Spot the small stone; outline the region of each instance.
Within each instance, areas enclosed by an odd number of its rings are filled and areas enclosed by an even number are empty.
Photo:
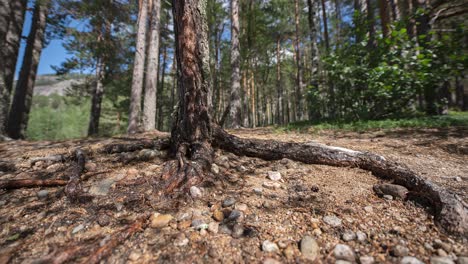
[[[102,213],[101,215],[100,213],[97,219],[98,224],[101,226],[105,226],[109,225],[110,221],[110,217],[106,214]]]
[[[155,213],[151,216],[150,221],[150,227],[153,228],[161,228],[167,226],[169,223],[173,218],[172,216],[168,214],[163,214]]]
[[[427,250],[432,252],[433,250],[434,252],[434,249],[431,244],[426,242],[425,244],[424,242],[424,248]]]
[[[268,240],[265,240],[262,244],[262,250],[266,252],[275,252],[279,251],[279,249],[276,243],[272,242]]]
[[[219,233],[224,234],[230,235],[232,234],[232,230],[229,227],[229,226],[223,224],[219,226]]]
[[[455,264],[455,263],[451,258],[447,257],[433,257],[430,259],[430,263],[433,264]]]
[[[180,233],[174,241],[174,245],[179,247],[187,245],[189,243],[189,239],[182,233]]]
[[[398,245],[394,247],[391,253],[392,253],[393,256],[400,257],[407,256],[409,253],[409,249],[403,246],[399,245]]]
[[[406,256],[404,257],[403,257],[400,263],[401,264],[423,264],[425,263],[416,258],[411,256]]]
[[[438,248],[440,249],[437,249],[437,252],[438,256],[442,257],[446,257],[448,256],[447,252],[445,252],[442,248]]]
[[[243,226],[239,224],[235,224],[232,231],[232,235],[234,238],[238,238],[242,237],[244,232],[244,228]]]
[[[300,249],[303,256],[307,259],[311,260],[311,261],[315,260],[318,256],[320,252],[320,248],[316,240],[313,238],[309,236],[304,236],[301,241],[300,244]]]
[[[294,252],[295,247],[291,245],[288,245],[284,250],[283,252],[287,259],[292,259],[294,257],[295,251]]]
[[[223,207],[229,207],[235,204],[236,203],[236,199],[232,197],[229,197],[225,199],[222,204]]]
[[[236,170],[239,172],[243,173],[247,171],[247,168],[245,167],[246,166],[240,165],[236,167]]]
[[[335,264],[352,264],[352,262],[344,260],[336,260]]]
[[[375,261],[374,257],[370,256],[361,256],[359,259],[361,264],[373,264]]]
[[[212,173],[217,175],[218,173],[219,175],[220,170],[218,166],[219,165],[213,164],[211,166],[211,171]]]
[[[219,229],[219,224],[216,222],[210,222],[208,225],[208,231],[214,234],[217,234]]]
[[[218,210],[217,210],[213,212],[213,217],[216,221],[220,222],[224,220],[224,213],[222,211]]]
[[[263,188],[257,187],[255,188],[253,188],[253,192],[258,195],[261,195],[263,192]]]
[[[208,228],[208,224],[206,224],[203,220],[199,219],[196,219],[192,220],[191,226],[196,229],[199,230],[203,229],[207,229]]]
[[[334,249],[334,254],[335,258],[341,260],[345,260],[353,262],[355,261],[355,255],[353,249],[347,245],[341,244],[337,244]]]
[[[366,211],[368,213],[372,213],[373,211],[373,207],[371,206],[366,206],[364,207],[364,211]]]
[[[129,255],[128,259],[132,261],[136,261],[141,257],[141,253],[134,251]]]
[[[383,198],[387,200],[393,200],[393,196],[389,195],[383,195]]]
[[[131,168],[127,170],[127,175],[133,178],[137,176],[138,176],[139,172],[138,170],[134,168]]]
[[[342,239],[346,242],[352,241],[356,239],[356,235],[353,231],[349,230],[346,230],[342,235]]]
[[[89,172],[91,172],[96,171],[97,167],[96,163],[91,162],[87,162],[85,165],[85,169]]]
[[[44,199],[48,197],[49,193],[49,191],[47,190],[39,190],[41,191],[37,192],[37,197],[40,199]]]
[[[281,180],[282,177],[280,172],[276,171],[268,171],[267,174],[269,179],[273,181],[277,181]]]
[[[235,205],[235,209],[239,210],[240,211],[245,211],[243,212],[247,211],[247,207],[248,208],[246,204],[242,203],[238,203]]]
[[[455,176],[455,181],[460,182],[462,181],[462,178],[458,176],[456,178]]]
[[[206,236],[207,234],[207,233],[206,229],[201,229],[200,232],[201,237],[202,236]]]
[[[273,258],[265,258],[262,263],[265,264],[280,264],[283,263]]]
[[[190,193],[191,197],[195,199],[198,198],[202,197],[202,193],[200,189],[198,187],[194,186],[193,186],[191,187],[190,188]]]
[[[265,188],[270,189],[277,189],[281,187],[281,184],[277,182],[265,182],[261,185]]]
[[[333,227],[337,227],[341,226],[342,222],[343,221],[339,218],[333,215],[331,216],[327,216],[323,217],[323,221],[327,224]]]
[[[323,233],[322,232],[320,228],[315,228],[312,232],[313,235],[318,237],[319,236]]]
[[[226,221],[228,221],[229,222],[238,220],[242,215],[242,213],[240,211],[236,210],[232,210],[228,217],[227,217]]]
[[[390,195],[394,197],[394,198],[398,198],[404,200],[406,197],[408,193],[408,189],[403,186],[394,184],[383,183],[385,184],[378,184],[373,186],[373,189],[376,194],[380,196],[386,195]]]
[[[365,242],[367,240],[367,236],[366,233],[365,233],[361,231],[357,231],[356,234],[357,240],[360,242]]]
[[[84,229],[84,225],[82,224],[81,224],[77,226],[72,230],[72,234],[78,233],[80,231]]]

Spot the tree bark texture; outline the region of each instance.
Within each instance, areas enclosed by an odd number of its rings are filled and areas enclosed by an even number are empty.
[[[10,103],[13,85],[14,76],[19,50],[26,6],[26,0],[14,0],[16,1],[1,0],[0,3],[0,136],[3,136],[7,134],[8,116],[10,108]]]
[[[160,20],[161,0],[152,0],[149,31],[150,33],[150,39],[147,52],[148,54],[146,70],[145,91],[143,109],[143,127],[144,131],[149,131],[155,129],[156,125],[157,90],[157,73],[159,69],[159,53],[160,31]]]
[[[379,0],[379,12],[381,21],[382,33],[384,38],[388,38],[390,33],[390,6],[388,0]]]
[[[139,9],[137,25],[137,34],[135,55],[134,60],[132,84],[130,100],[129,121],[127,133],[131,134],[139,131],[141,119],[141,111],[142,91],[143,87],[145,63],[146,49],[147,18],[148,16],[148,0],[139,0]],[[157,75],[157,71],[149,74]]]
[[[49,6],[49,1],[43,1],[35,4],[31,25],[31,29],[29,33],[25,50],[23,61],[15,91],[11,108],[8,120],[8,135],[13,139],[25,138],[32,102],[33,92],[37,71],[42,50],[44,43],[47,15]]]
[[[296,57],[296,108],[297,106],[296,114],[297,112],[296,120],[301,121],[304,117],[304,102],[303,98],[304,98],[303,94],[304,90],[303,75],[302,56],[300,34],[300,11],[299,0],[295,0],[295,40],[294,46],[296,54],[295,59]]]
[[[232,70],[231,75],[230,115],[230,128],[239,128],[241,125],[241,103],[240,92],[241,88],[240,81],[240,53],[239,30],[240,30],[239,23],[239,0],[231,0],[231,66]]]

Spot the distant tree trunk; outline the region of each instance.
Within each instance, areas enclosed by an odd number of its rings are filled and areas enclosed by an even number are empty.
[[[401,15],[400,2],[398,2],[402,0],[390,0],[390,4],[392,12],[392,21],[396,22],[401,20]]]
[[[147,19],[148,13],[148,0],[139,0],[139,10],[137,26],[137,31],[136,48],[134,61],[131,94],[130,101],[129,122],[127,132],[130,134],[138,132],[140,126],[141,110],[141,97],[143,85],[145,64],[146,48]],[[156,75],[158,71],[150,73]],[[154,93],[152,97],[156,97]],[[153,119],[153,127],[155,121]],[[155,102],[153,99],[153,105]]]
[[[335,35],[336,41],[336,47],[339,47],[341,42],[341,26],[342,20],[341,11],[340,0],[334,0],[335,11],[336,27],[336,31]]]
[[[158,130],[162,130],[163,128],[164,121],[163,108],[163,96],[165,84],[166,71],[167,63],[167,49],[169,48],[165,44],[162,59],[161,80],[161,85],[159,90],[157,91],[159,100],[158,105],[157,103],[158,109],[158,120],[157,124]]]
[[[101,113],[101,109],[102,101],[104,93],[104,82],[106,75],[106,69],[107,57],[108,55],[104,53],[100,53],[96,60],[96,84],[92,92],[91,109],[90,113],[90,117],[88,129],[88,136],[93,136],[98,135],[99,131],[99,126]],[[110,37],[111,26],[109,21],[101,21],[101,23],[98,23],[95,27],[98,33],[98,44],[102,45],[111,38]]]
[[[0,59],[1,63],[0,70],[0,136],[7,134],[8,116],[10,107],[10,103],[13,86],[14,75],[18,58],[21,36],[23,28],[24,18],[26,7],[26,0],[0,0]]]
[[[308,19],[310,30],[310,35],[309,33],[310,38],[311,54],[311,70],[310,75],[311,81],[310,83],[313,89],[318,89],[319,71],[319,64],[320,56],[318,46],[318,38],[317,29],[318,27],[316,10],[318,10],[318,5],[317,0],[308,0]],[[319,117],[315,114],[318,110],[315,105],[311,105],[309,109],[310,114],[309,119]]]
[[[467,103],[466,99],[468,99],[467,96],[464,91],[463,79],[459,77],[456,77],[455,83],[456,87],[456,104],[459,109],[463,111],[467,110]]]
[[[367,46],[368,50],[374,49],[372,48],[376,46],[375,39],[375,24],[374,11],[374,7],[371,0],[366,0],[367,12],[367,20],[368,28],[369,38]]]
[[[38,67],[41,54],[45,39],[45,31],[47,23],[47,15],[49,7],[49,0],[35,3],[31,24],[31,28],[27,40],[23,61],[15,91],[8,121],[8,134],[11,138],[16,139],[25,138],[32,102],[33,92]]]
[[[284,117],[283,108],[283,93],[281,81],[281,40],[280,36],[277,37],[276,52],[276,77],[277,99],[277,108],[276,106],[277,114],[277,123],[280,124],[284,124],[284,122],[283,115]]]
[[[149,131],[155,129],[156,125],[157,90],[157,76],[159,65],[159,53],[160,31],[160,20],[161,0],[151,0],[151,9],[149,29],[150,38],[147,51],[148,55],[146,69],[146,77],[143,110],[143,131]]]
[[[384,38],[388,38],[390,33],[390,9],[388,1],[390,0],[379,0],[379,10],[381,22],[382,31],[383,35]]]
[[[321,0],[322,10],[322,18],[323,22],[324,34],[325,45],[327,53],[329,52],[330,48],[329,41],[328,26],[326,10],[326,5],[325,1],[327,0]]]
[[[300,19],[299,8],[299,0],[295,0],[295,41],[294,46],[296,54],[296,99],[297,115],[296,117],[298,121],[303,120],[304,116],[304,105],[303,98],[304,98],[303,94],[304,90],[303,75],[302,58],[300,34],[300,27],[299,23]]]
[[[232,69],[231,78],[231,87],[230,110],[230,128],[239,128],[241,125],[241,103],[240,92],[241,88],[240,81],[240,55],[239,32],[239,0],[231,0],[231,65]]]

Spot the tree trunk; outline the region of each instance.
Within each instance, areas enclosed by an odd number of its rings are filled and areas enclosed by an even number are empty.
[[[169,48],[165,44],[164,48],[162,60],[161,79],[161,84],[160,88],[157,93],[158,95],[159,101],[157,105],[158,107],[158,120],[157,124],[158,130],[163,130],[164,119],[163,110],[163,96],[165,84],[166,70],[165,70],[167,66],[167,49]]]
[[[159,66],[159,53],[160,31],[160,20],[161,0],[152,0],[149,29],[150,38],[147,51],[148,55],[146,69],[146,77],[143,110],[143,130],[146,131],[154,130],[156,126],[157,89],[157,74]]]
[[[138,132],[140,126],[142,93],[144,77],[146,46],[147,21],[148,11],[148,0],[139,0],[139,12],[137,26],[137,34],[135,56],[134,60],[132,84],[130,101],[129,122],[127,133],[131,134]],[[153,104],[155,104],[155,100],[151,98],[148,104],[151,108],[151,99]],[[157,71],[155,72],[149,72],[149,74],[157,75]],[[154,92],[151,96],[156,97]],[[153,118],[153,127],[155,118]]]
[[[280,36],[277,37],[276,50],[276,77],[277,99],[277,105],[276,109],[277,115],[277,123],[279,124],[283,124],[285,123],[283,105],[284,107],[283,90],[281,80],[281,40]]]
[[[304,116],[304,107],[303,92],[304,90],[303,75],[302,58],[300,40],[300,32],[299,23],[300,19],[299,10],[299,0],[295,0],[295,41],[294,46],[296,54],[296,99],[297,103],[296,107],[297,107],[296,113],[297,113],[296,119],[299,121],[303,120]]]
[[[342,24],[341,10],[340,1],[338,0],[334,0],[335,11],[336,27],[336,31],[335,36],[336,40],[336,47],[339,47],[341,42],[341,22]]]
[[[179,101],[178,108],[171,134],[171,154],[178,159],[178,167],[169,165],[170,171],[174,172],[177,169],[177,173],[170,173],[166,176],[169,180],[164,191],[170,191],[181,186],[184,182],[190,186],[201,181],[203,177],[203,173],[210,168],[213,158],[213,152],[211,144],[212,136],[211,118],[209,110],[208,94],[211,88],[209,68],[209,45],[207,33],[208,29],[206,18],[206,0],[173,0],[174,29],[176,38],[176,52],[178,68],[178,93]]]
[[[24,17],[26,8],[26,0],[16,0],[12,1],[4,0],[0,0],[0,60],[2,64],[0,67],[0,137],[7,135],[8,117],[10,107],[10,103],[13,86],[14,75],[16,67],[20,45],[21,36],[23,28]]]
[[[239,128],[241,125],[241,103],[240,92],[241,88],[240,81],[240,54],[239,31],[239,0],[231,0],[231,72],[231,87],[230,110],[230,123],[229,127],[234,128]]]
[[[25,138],[32,102],[33,92],[38,66],[44,42],[47,16],[49,1],[44,1],[35,4],[31,25],[30,34],[29,32],[22,65],[17,83],[8,121],[8,135],[12,138],[16,139]]]
[[[372,50],[376,45],[375,40],[375,26],[374,11],[374,7],[371,0],[366,0],[367,10],[367,20],[369,36],[368,45],[367,43],[368,50]]]
[[[390,33],[390,9],[388,1],[390,0],[379,0],[379,10],[381,22],[382,31],[383,35],[384,38],[388,38]]]
[[[322,10],[322,18],[323,22],[324,34],[325,45],[327,53],[327,55],[330,49],[329,41],[328,26],[326,10],[326,5],[325,1],[327,0],[321,0]]]

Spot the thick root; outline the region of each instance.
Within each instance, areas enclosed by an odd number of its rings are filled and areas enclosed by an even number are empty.
[[[385,179],[392,180],[397,184],[404,186],[409,189],[412,197],[421,198],[428,201],[434,211],[437,221],[441,227],[450,233],[466,236],[468,235],[468,206],[457,196],[437,185],[423,178],[405,166],[392,161],[387,160],[381,156],[370,153],[357,151],[314,143],[294,143],[280,142],[268,140],[244,139],[231,135],[217,126],[214,130],[214,145],[220,148],[238,155],[243,155],[261,158],[267,160],[277,160],[285,158],[309,164],[318,164],[342,167],[355,167],[370,171],[376,176]]]
[[[75,153],[75,157],[74,158],[75,160],[71,167],[70,175],[69,180],[66,186],[65,187],[65,193],[69,199],[73,201],[77,200],[79,196],[82,192],[81,179],[81,174],[84,172],[85,168],[86,158],[85,154],[81,149],[77,149],[74,153]]]

